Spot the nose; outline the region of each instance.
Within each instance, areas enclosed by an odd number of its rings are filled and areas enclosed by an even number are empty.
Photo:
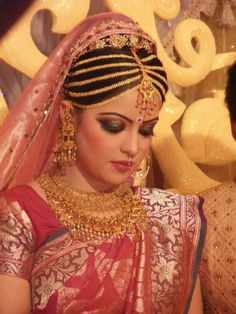
[[[138,132],[134,131],[130,133],[129,136],[126,135],[123,140],[122,144],[121,151],[126,154],[130,157],[134,157],[139,151],[140,147],[139,142],[139,136]]]

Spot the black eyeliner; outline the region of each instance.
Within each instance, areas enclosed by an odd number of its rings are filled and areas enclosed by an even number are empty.
[[[106,131],[110,133],[117,133],[121,132],[124,128],[124,124],[122,122],[112,119],[98,119],[98,123],[99,122],[101,127]],[[117,124],[115,126],[114,122],[114,120]]]

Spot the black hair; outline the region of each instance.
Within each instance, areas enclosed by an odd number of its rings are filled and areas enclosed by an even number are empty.
[[[106,48],[89,51],[77,58],[73,63],[70,69],[64,85],[65,98],[85,107],[94,104],[103,102],[123,93],[128,90],[134,88],[141,83],[142,77],[142,69],[138,66],[130,47],[123,47],[122,49],[118,49],[110,47],[104,47]],[[154,86],[159,92],[163,103],[168,87],[166,81],[166,74],[159,59],[153,54],[144,49],[140,49],[136,51],[138,57],[147,68],[150,66],[151,70],[147,70],[149,78],[151,78]]]
[[[230,114],[231,120],[236,122],[236,61],[228,70],[228,74],[225,92],[225,100],[228,106],[228,107]]]

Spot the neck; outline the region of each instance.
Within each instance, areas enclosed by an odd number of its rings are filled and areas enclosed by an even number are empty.
[[[87,179],[83,174],[77,167],[78,166],[75,166],[71,167],[67,167],[65,170],[65,180],[69,183],[73,185],[76,189],[87,192],[107,192],[113,189],[116,186],[109,184],[105,183],[92,179]]]
[[[113,235],[116,234],[119,238],[125,234],[129,234],[136,237],[141,231],[146,229],[148,225],[147,213],[142,204],[136,196],[134,196],[130,188],[126,185],[121,184],[112,193],[92,193],[76,189],[65,181],[63,176],[50,174],[46,172],[37,179],[37,181],[44,192],[46,196],[47,201],[62,225],[66,227],[72,236],[80,241],[90,243],[94,245],[100,244]]]

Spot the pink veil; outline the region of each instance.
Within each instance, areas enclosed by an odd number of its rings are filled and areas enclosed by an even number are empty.
[[[27,87],[19,99],[13,107],[0,129],[0,190],[29,182],[38,177],[43,170],[50,165],[50,157],[57,138],[57,131],[59,120],[59,112],[60,102],[63,97],[62,85],[72,62],[74,57],[78,55],[89,45],[93,42],[99,39],[112,34],[133,34],[147,39],[152,42],[151,38],[139,28],[139,26],[128,17],[122,14],[116,13],[101,13],[87,18],[72,30],[58,45]]]

